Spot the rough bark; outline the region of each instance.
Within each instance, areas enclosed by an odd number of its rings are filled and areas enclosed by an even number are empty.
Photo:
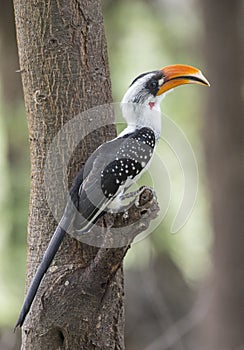
[[[208,70],[207,75],[211,83],[211,87],[208,92],[204,117],[205,123],[205,141],[207,168],[209,183],[214,234],[213,260],[214,268],[212,282],[208,287],[208,291],[212,297],[209,301],[208,315],[204,327],[206,332],[201,349],[214,350],[218,349],[225,350],[237,350],[242,348],[244,343],[244,334],[243,330],[244,320],[243,298],[244,292],[244,260],[243,249],[244,245],[243,224],[243,210],[244,204],[243,181],[244,177],[243,160],[244,141],[243,136],[244,125],[241,92],[243,61],[241,47],[241,1],[216,1],[206,0],[203,5],[206,35],[205,45],[206,63]]]
[[[17,36],[20,64],[29,132],[31,159],[31,178],[30,211],[28,229],[28,249],[26,286],[28,286],[54,230],[56,223],[47,203],[43,178],[45,161],[50,143],[61,127],[75,115],[91,107],[111,102],[111,90],[106,47],[100,1],[81,1],[73,0],[49,1],[37,0],[29,2],[22,0],[14,0]],[[23,328],[23,340],[22,349],[70,349],[98,349],[124,349],[124,294],[122,260],[129,246],[118,249],[100,249],[82,244],[71,237],[67,236],[42,284],[27,320]],[[109,126],[100,129],[90,135],[77,147],[68,172],[69,180],[74,178],[77,172],[89,154],[101,143],[115,136],[116,132],[110,116],[106,116],[105,121]],[[83,118],[82,127],[86,129],[90,121]],[[139,217],[147,212],[142,207]],[[65,194],[59,193],[61,203]],[[56,180],[56,174],[52,174],[54,185]],[[156,205],[148,196],[150,205]],[[142,230],[147,224],[137,226]]]

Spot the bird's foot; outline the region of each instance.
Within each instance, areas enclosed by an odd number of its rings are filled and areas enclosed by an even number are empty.
[[[126,212],[126,210],[130,208],[133,204],[138,208],[142,207],[143,205],[141,195],[144,193],[149,192],[155,194],[155,190],[147,186],[141,186],[138,190],[123,194],[119,195],[119,200],[116,206],[108,208],[108,212],[111,214],[116,214],[122,211]],[[133,199],[126,203],[122,203],[129,199]]]

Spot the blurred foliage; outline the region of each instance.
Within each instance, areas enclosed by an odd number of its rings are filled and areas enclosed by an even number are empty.
[[[105,23],[108,45],[114,101],[119,101],[130,83],[135,76],[145,71],[154,70],[168,64],[181,63],[195,65],[204,69],[200,49],[201,33],[202,29],[200,13],[197,8],[197,3],[189,0],[183,2],[175,0],[132,1],[106,0],[104,4]],[[165,160],[169,167],[172,184],[172,197],[169,210],[164,221],[150,237],[135,245],[129,252],[126,262],[127,269],[137,270],[143,269],[150,261],[154,257],[162,253],[169,254],[180,268],[188,282],[194,285],[199,280],[209,267],[208,249],[211,243],[211,231],[207,214],[208,202],[204,186],[205,176],[201,139],[201,97],[206,92],[195,86],[190,86],[183,89],[177,89],[163,101],[163,112],[174,120],[184,132],[191,143],[197,158],[199,168],[200,182],[198,196],[192,215],[181,231],[174,235],[168,233],[173,217],[181,199],[182,176],[180,167],[168,146],[161,141],[157,150]],[[29,179],[29,164],[28,137],[27,128],[23,105],[6,106],[1,99],[0,122],[0,179],[1,183],[0,198],[0,325],[6,324],[13,325],[24,295],[24,281],[26,242],[26,230],[28,211]],[[146,174],[142,182],[148,178]]]
[[[0,163],[1,173],[1,182],[2,186],[0,191],[1,201],[0,205],[1,229],[0,254],[0,301],[0,322],[5,325],[12,324],[24,293],[25,266],[26,236],[26,232],[28,213],[29,173],[29,161],[28,138],[25,114],[23,104],[18,108],[15,104],[14,108],[2,104],[0,114],[1,151]]]

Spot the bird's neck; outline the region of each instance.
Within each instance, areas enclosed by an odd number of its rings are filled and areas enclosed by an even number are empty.
[[[143,105],[135,103],[121,103],[121,105],[123,116],[127,123],[127,127],[122,134],[126,133],[133,132],[133,130],[142,128],[143,127],[148,127],[154,131],[156,140],[160,139],[161,129],[161,114],[159,105],[152,105],[154,106],[147,105]]]

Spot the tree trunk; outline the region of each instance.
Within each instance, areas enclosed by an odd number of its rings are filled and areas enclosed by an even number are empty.
[[[14,0],[17,35],[20,63],[29,131],[31,158],[31,178],[30,211],[28,230],[27,287],[34,274],[57,224],[47,203],[44,179],[44,166],[50,145],[60,128],[74,116],[82,111],[111,101],[111,92],[106,45],[100,1],[81,1],[73,0],[49,1],[37,0],[29,2],[22,0]],[[67,235],[56,257],[53,265],[45,276],[24,326],[22,334],[23,338],[22,349],[28,350],[63,349],[103,350],[124,349],[124,292],[122,262],[130,243],[120,248],[98,248],[83,244]],[[96,115],[95,126],[102,117],[108,126],[99,128],[77,146],[65,177],[73,179],[89,154],[103,142],[114,137],[116,133],[111,116]],[[155,217],[158,208],[151,191],[145,190],[139,198],[140,210],[133,203],[126,216],[118,214],[113,216],[114,226],[120,226],[142,219],[135,228],[126,230],[132,240],[134,236],[147,227],[151,218]],[[88,114],[82,116],[82,132],[87,131],[91,122]],[[65,194],[58,191],[57,203],[63,203]],[[58,143],[57,156],[61,151],[61,159],[66,153]],[[78,131],[73,128],[68,136],[72,148],[72,134]],[[58,180],[57,175],[54,171],[53,176],[53,187]]]
[[[30,211],[28,230],[27,287],[41,259],[56,225],[47,203],[43,177],[45,160],[50,143],[61,127],[75,115],[83,110],[111,101],[111,88],[100,1],[84,1],[81,6],[78,1],[30,1],[16,0],[14,3],[20,64],[29,130],[31,158],[31,178]],[[47,274],[27,322],[23,334],[23,349],[68,349],[113,348],[117,338],[123,333],[123,275],[121,270],[116,276],[116,282],[105,304],[110,311],[110,321],[103,315],[100,329],[96,328],[100,312],[94,312],[96,295],[93,296],[93,305],[86,305],[87,322],[84,311],[84,301],[79,287],[82,270],[96,254],[97,248],[84,246],[67,236],[55,260],[56,274]],[[83,143],[76,152],[76,158],[70,166],[70,178],[74,178],[78,169],[90,153],[105,139],[116,133],[112,125],[105,136],[104,129],[94,133],[85,147]],[[74,285],[73,299],[64,300],[61,295],[65,294],[64,282],[74,271],[77,275],[72,284],[76,284],[77,296]],[[104,343],[104,337],[101,333],[104,325],[109,324],[111,330]],[[66,313],[59,315],[57,308],[63,309],[64,302]],[[123,348],[122,335],[118,342],[118,348]],[[63,276],[62,281],[57,281],[57,276]],[[92,308],[93,319],[89,320]]]
[[[212,213],[214,233],[214,244],[213,255],[214,267],[212,283],[208,288],[211,297],[208,314],[205,323],[204,349],[211,350],[238,350],[243,348],[244,340],[244,334],[243,330],[244,322],[243,298],[244,292],[244,259],[243,210],[244,204],[243,181],[244,177],[243,166],[243,157],[244,143],[243,132],[244,128],[241,90],[243,61],[241,49],[241,0],[234,1],[224,0],[218,1],[204,0],[204,15],[206,35],[205,48],[208,71],[207,75],[211,83],[211,87],[208,92],[205,115],[205,140],[207,167],[212,205]]]

